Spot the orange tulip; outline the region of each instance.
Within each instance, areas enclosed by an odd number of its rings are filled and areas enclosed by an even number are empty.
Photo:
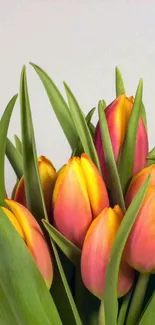
[[[125,94],[122,94],[112,102],[105,110],[106,117],[110,135],[113,149],[116,162],[118,162],[119,158],[125,138],[129,120],[132,110],[134,99],[133,97],[128,97],[130,98],[125,97]],[[136,141],[135,157],[134,161],[133,174],[138,173],[141,169],[145,167],[146,163],[146,159],[148,154],[148,138],[145,126],[143,121],[141,116],[139,120]],[[98,122],[96,129],[95,138],[95,144],[98,154],[100,162],[104,177],[107,182],[107,176],[106,167],[103,149],[102,148],[102,144],[100,127]]]
[[[39,225],[35,219],[29,211],[25,207],[18,203],[12,200],[6,199],[5,201],[8,208],[2,206],[2,209],[24,241],[32,255],[45,281],[49,289],[52,283],[53,275],[53,267],[51,258],[49,250],[45,239],[42,231]]]
[[[155,249],[155,186],[150,186],[148,189],[143,202],[131,231],[126,244],[124,255],[128,263],[137,270],[141,272],[148,273],[155,273],[155,257],[154,253]]]
[[[123,213],[118,205],[113,208],[104,208],[97,218],[93,221],[86,235],[83,246],[82,250],[81,265],[81,272],[83,281],[88,290],[96,296],[101,299],[103,296],[105,277],[108,264],[110,257],[112,246],[117,233],[119,227],[123,217]],[[134,270],[122,259],[119,273],[118,286],[118,297],[125,295],[130,289],[133,283],[134,279]]]
[[[52,214],[51,213],[51,202],[53,190],[56,178],[56,171],[52,163],[44,156],[40,156],[38,159],[39,168],[39,172],[40,176],[41,184],[44,196],[46,207],[48,215]],[[15,190],[15,192],[13,198],[14,200],[20,203],[26,207],[26,199],[25,190],[24,177],[22,177],[19,182]]]
[[[150,177],[149,186],[155,186],[155,164],[152,165],[143,169],[138,173],[134,176],[130,184],[126,194],[126,200],[125,198],[126,204],[127,208],[128,207],[134,197],[137,193],[140,188],[150,174]]]
[[[109,206],[109,201],[107,191],[103,180],[98,170],[94,164],[91,160],[86,154],[82,154],[81,158],[75,157],[69,159],[68,164],[63,167],[59,173],[56,182],[53,194],[53,213],[54,223],[57,229],[72,242],[79,247],[82,247],[83,241],[86,233],[93,219],[101,212],[104,207]]]

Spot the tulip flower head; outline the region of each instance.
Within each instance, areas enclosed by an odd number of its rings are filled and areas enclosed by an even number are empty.
[[[56,171],[53,165],[50,160],[49,160],[44,156],[40,156],[38,159],[39,171],[42,189],[43,191],[45,202],[48,215],[50,215],[51,211],[51,202],[53,190],[56,178]],[[24,181],[24,177],[22,177],[19,182],[15,190],[14,196],[13,199],[26,207],[27,206],[26,202],[25,187]]]
[[[109,201],[107,191],[103,180],[98,170],[94,164],[91,160],[86,154],[82,154],[81,158],[75,157],[69,159],[68,163],[63,167],[58,176],[56,182],[53,194],[53,212],[54,224],[59,231],[77,246],[82,248],[83,241],[86,233],[93,219],[101,212],[104,207],[109,206]]]
[[[32,255],[43,277],[49,289],[52,283],[53,275],[53,267],[51,258],[49,250],[45,239],[42,231],[39,225],[35,219],[29,211],[23,206],[15,201],[6,199],[7,207],[2,207],[2,209],[24,241]]]
[[[150,174],[150,177],[149,186],[155,186],[155,164],[152,164],[152,165],[143,169],[133,177],[126,194],[126,200],[125,198],[126,204],[126,206],[127,208],[137,193],[140,188]]]
[[[117,98],[105,109],[105,113],[109,130],[110,135],[116,163],[118,162],[122,148],[125,138],[128,126],[128,124],[131,114],[134,101],[133,97],[126,98],[125,94],[122,94]],[[133,170],[133,174],[138,173],[141,169],[145,167],[146,163],[146,158],[148,154],[148,139],[146,129],[142,117],[140,117],[138,125],[136,140],[135,156]],[[96,128],[95,139],[95,144],[98,154],[100,162],[104,177],[107,182],[107,175],[105,159],[102,144],[100,128],[99,121]]]
[[[123,217],[123,213],[119,206],[115,206],[114,208],[104,208],[97,218],[94,220],[89,228],[85,238],[82,250],[81,265],[81,272],[83,281],[88,290],[96,296],[101,299],[103,295],[106,272],[110,257],[111,249],[119,227]],[[123,260],[122,260],[119,273],[118,286],[118,297],[122,296],[126,294],[132,286],[134,278],[134,270]]]
[[[133,226],[127,241],[124,253],[124,255],[128,263],[137,270],[143,273],[155,273],[155,257],[154,253],[155,249],[155,186],[150,186],[147,191],[141,207],[136,218],[136,220]]]

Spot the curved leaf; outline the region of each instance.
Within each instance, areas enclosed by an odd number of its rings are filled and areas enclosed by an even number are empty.
[[[15,172],[18,179],[20,179],[23,175],[23,168],[22,157],[18,150],[15,147],[9,139],[7,139],[6,146],[6,155],[11,165]]]
[[[119,173],[123,191],[124,194],[125,192],[128,184],[132,175],[134,160],[135,153],[136,137],[138,125],[139,117],[140,117],[142,101],[142,97],[143,85],[142,80],[140,80],[137,90],[135,100],[133,106],[132,112],[129,121],[127,130],[126,135],[123,146],[120,156],[118,168]]]
[[[7,106],[1,118],[0,123],[0,205],[3,205],[4,203],[4,199],[6,195],[5,184],[4,166],[5,156],[5,152],[7,135],[9,124],[12,112],[18,95],[15,95],[10,101]]]
[[[15,144],[16,148],[19,152],[22,156],[22,145],[21,141],[17,135],[14,135]]]
[[[50,236],[52,239],[58,246],[68,258],[73,264],[78,265],[80,264],[81,252],[82,251],[66,238],[58,231],[48,222],[45,220],[43,220],[43,223]]]
[[[125,88],[123,78],[121,73],[118,67],[116,67],[115,72],[115,76],[116,92],[116,97],[118,97],[122,94],[124,93],[125,95]]]
[[[74,149],[76,145],[77,141],[77,134],[70,113],[69,109],[66,103],[58,89],[47,73],[38,66],[32,63],[30,63],[33,68],[34,68],[43,84],[46,91],[51,104],[59,122],[61,126],[72,149]]]
[[[110,261],[107,269],[105,283],[104,294],[103,298],[105,310],[105,319],[106,325],[116,325],[117,323],[118,310],[117,291],[118,276],[119,268],[124,247],[137,215],[140,208],[146,192],[149,182],[150,177],[149,176],[140,189],[131,203],[127,211],[126,212],[122,222],[120,226],[114,242],[111,253]]]
[[[85,119],[84,115],[79,106],[73,94],[66,83],[64,83],[65,88],[68,99],[70,109],[72,118],[74,122],[75,126],[76,129],[82,144],[85,152],[92,160],[100,171],[101,171],[98,157],[93,141],[89,128]]]
[[[125,211],[125,207],[123,195],[120,181],[116,164],[115,160],[112,146],[109,132],[107,122],[105,115],[103,103],[104,102],[100,101],[98,107],[99,115],[99,119],[101,134],[102,141],[103,145],[103,149],[105,157],[106,166],[109,177],[108,181],[110,181],[108,185],[111,191],[112,196],[114,205],[115,204],[119,204],[121,208]]]

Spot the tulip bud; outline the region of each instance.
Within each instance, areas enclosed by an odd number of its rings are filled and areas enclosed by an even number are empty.
[[[125,94],[122,94],[117,98],[105,109],[105,113],[109,130],[110,135],[115,159],[117,164],[121,152],[127,130],[129,120],[132,110],[134,99],[133,97],[128,97],[130,98],[125,97]],[[145,167],[146,163],[146,159],[148,154],[148,138],[145,126],[142,117],[140,117],[138,125],[136,140],[135,156],[133,170],[133,174],[138,173],[141,169]],[[102,144],[99,121],[96,128],[95,137],[95,144],[98,154],[100,162],[104,177],[107,182],[107,174],[104,154]]]
[[[155,186],[155,164],[150,165],[150,166],[143,169],[132,178],[131,182],[127,191],[125,200],[126,204],[126,206],[127,208],[137,193],[140,188],[150,174],[150,177],[149,186]]]
[[[56,178],[56,171],[52,163],[44,156],[40,156],[38,159],[39,168],[39,172],[40,176],[41,184],[44,196],[46,207],[48,215],[52,214],[51,213],[51,200],[54,186]],[[26,202],[25,187],[24,181],[24,177],[22,177],[16,187],[13,199],[26,207],[27,206]]]
[[[119,227],[123,217],[123,213],[118,205],[113,208],[104,208],[97,218],[93,221],[89,228],[85,238],[82,250],[81,265],[81,272],[83,281],[88,290],[96,296],[101,299],[103,296],[105,277],[108,264],[110,257],[112,246],[117,233]],[[125,295],[130,289],[133,283],[134,279],[134,270],[122,259],[120,267],[119,275],[118,280],[118,297]]]
[[[150,186],[147,191],[141,207],[139,211],[135,222],[133,226],[129,236],[125,247],[124,254],[126,261],[133,267],[137,270],[143,273],[155,273],[155,257],[154,253],[155,249],[155,186]]]
[[[57,178],[53,194],[53,205],[54,209],[53,213],[54,223],[57,229],[72,242],[79,247],[82,247],[83,241],[86,233],[93,219],[101,212],[104,207],[109,206],[108,194],[103,180],[98,170],[94,164],[91,160],[86,154],[82,154],[81,158],[75,157],[69,159],[68,164],[61,169]]]
[[[15,201],[6,199],[5,201],[7,204],[8,208],[2,206],[2,209],[5,213],[17,231],[25,242],[35,261],[49,289],[53,279],[53,267],[52,262],[47,244],[42,231],[39,225],[35,219],[29,211],[23,206]]]

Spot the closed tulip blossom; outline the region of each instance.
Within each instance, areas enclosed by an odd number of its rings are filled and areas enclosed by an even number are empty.
[[[103,180],[101,175],[96,167],[89,157],[85,154],[81,154],[81,158],[75,157],[69,159],[68,163],[63,167],[58,176],[56,182],[53,194],[53,219],[55,227],[65,236],[76,245],[79,247],[82,247],[83,241],[86,233],[93,219],[101,212],[103,208],[109,206],[109,201],[107,191]]]
[[[155,186],[150,186],[148,189],[141,207],[136,218],[136,220],[133,226],[128,239],[126,245],[124,253],[126,259],[129,264],[137,270],[143,273],[155,273],[155,257],[154,253],[155,249]]]
[[[140,188],[150,174],[150,177],[149,186],[155,186],[155,164],[152,164],[152,165],[143,169],[133,177],[130,184],[126,194],[126,200],[125,198],[126,204],[126,206],[127,208],[137,193]]]
[[[86,235],[83,246],[82,250],[81,265],[81,272],[83,281],[88,290],[96,296],[101,299],[103,297],[105,278],[107,267],[110,259],[111,249],[119,227],[123,217],[123,213],[119,206],[115,206],[114,208],[104,208],[97,218],[93,221]],[[125,295],[130,289],[133,284],[135,271],[122,259],[119,272],[118,281],[118,297]]]
[[[134,101],[133,97],[126,98],[125,94],[122,94],[117,98],[105,109],[105,113],[107,121],[109,132],[110,135],[116,163],[118,162],[123,145],[125,138],[128,126],[128,124],[131,114]],[[139,172],[143,168],[144,168],[146,164],[146,160],[148,153],[148,138],[146,128],[143,121],[142,117],[140,117],[137,130],[136,141],[135,154],[133,170],[133,175]],[[108,176],[106,170],[106,166],[104,153],[102,145],[100,126],[99,121],[96,127],[95,138],[95,144],[98,154],[100,162],[104,177],[107,181]]]
[[[50,215],[51,211],[51,200],[54,186],[56,178],[56,171],[53,165],[50,160],[49,160],[44,156],[40,156],[38,159],[39,171],[42,189],[43,191],[45,202],[48,215]],[[24,177],[22,177],[18,183],[16,188],[15,189],[13,197],[14,200],[20,203],[25,206],[26,206],[26,199],[25,190]]]
[[[2,206],[2,209],[13,225],[17,231],[24,241],[33,257],[43,277],[49,289],[53,279],[53,267],[51,258],[49,250],[45,239],[42,231],[39,225],[35,219],[29,211],[25,207],[18,203],[12,200],[6,199],[7,208]]]

